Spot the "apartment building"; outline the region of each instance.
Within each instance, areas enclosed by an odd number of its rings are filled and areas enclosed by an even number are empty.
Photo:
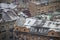
[[[26,21],[24,25],[26,26],[22,27],[24,26],[17,26],[19,25],[15,26],[14,31],[14,35],[15,33],[14,39],[19,40],[60,40],[60,32],[59,28],[60,30],[60,25],[56,25],[60,23],[60,22],[54,21],[56,22],[52,21],[42,20],[38,20],[30,18],[29,17],[27,21]],[[33,20],[35,21],[32,21]]]
[[[3,7],[0,8],[0,40],[13,40],[13,29],[14,29],[14,24],[15,24],[15,22],[18,17],[17,16],[16,14],[15,11],[12,10],[12,9],[9,9],[7,7],[5,8]],[[4,6],[4,5],[3,5]],[[7,9],[6,8],[7,8]]]
[[[59,6],[60,2],[59,0],[31,0],[28,5],[29,7],[30,13],[31,11],[32,16],[38,15],[42,13],[44,13],[56,11],[60,9],[60,4]]]

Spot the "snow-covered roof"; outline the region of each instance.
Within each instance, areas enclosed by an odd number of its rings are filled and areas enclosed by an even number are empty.
[[[5,3],[0,3],[1,10],[2,9],[9,8],[9,4]]]
[[[48,27],[52,28],[59,27],[56,25],[59,25],[60,27],[60,22],[54,21],[46,21],[46,23],[42,26],[44,27]]]
[[[17,7],[17,5],[14,5],[12,2],[9,6],[9,8],[13,9]]]
[[[60,32],[60,29],[49,29],[49,31],[54,30],[52,31],[59,32]]]
[[[37,26],[41,24],[42,22],[43,21],[38,19],[32,18],[26,18],[26,21],[24,25],[26,27]],[[42,26],[41,25],[41,27],[42,27]]]
[[[6,22],[16,20],[18,17],[14,11],[10,9],[1,10],[0,8],[0,12],[1,18],[0,19],[3,21],[0,21],[1,22]],[[7,11],[6,12],[6,10],[7,10]]]
[[[23,13],[24,12],[19,12],[18,15],[20,16],[29,17]]]
[[[33,26],[40,27],[48,28],[53,29],[55,30],[53,31],[58,31],[56,32],[60,31],[60,22],[55,21],[51,21],[45,20],[46,21],[42,20],[38,20],[30,18],[27,18],[25,24],[24,23],[25,27],[29,28]],[[42,25],[42,23],[43,23],[43,24]]]
[[[37,5],[40,5],[42,3],[38,2],[34,1],[34,3],[32,0],[32,4],[33,3]]]
[[[10,4],[4,3],[0,3],[0,9],[7,9],[8,8],[13,9],[17,7],[18,6],[12,3]]]
[[[43,4],[44,3],[48,3],[48,0],[43,0],[39,1],[30,1],[33,3],[37,5]]]
[[[46,21],[46,23],[42,26],[44,27],[48,27],[48,23],[52,21]]]
[[[50,28],[50,30],[53,30],[58,32],[59,30],[60,32],[60,22],[55,22],[57,21],[53,22],[55,21],[46,21],[46,22],[43,26],[43,27]]]
[[[27,26],[31,26],[37,21],[35,19],[27,18],[26,19],[26,23],[23,25]]]
[[[24,24],[26,20],[24,17],[19,17],[16,21],[16,25],[22,27],[23,27]]]
[[[51,15],[47,15],[44,14],[40,15],[34,16],[41,19],[50,20],[52,16]]]

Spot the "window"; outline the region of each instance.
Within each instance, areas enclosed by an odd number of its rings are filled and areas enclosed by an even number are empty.
[[[32,33],[34,30],[33,26],[30,30]]]
[[[10,36],[10,40],[13,40],[13,36]]]
[[[14,19],[14,17],[18,16],[13,12],[15,11],[8,11],[7,13],[10,17],[10,18]]]
[[[28,25],[30,22],[32,21],[28,21]]]
[[[0,14],[0,21],[2,18],[2,14]]]
[[[29,1],[27,0],[22,0],[22,2],[26,3],[27,2]]]
[[[17,36],[19,35],[19,31],[17,29],[15,32]]]
[[[15,40],[19,40],[16,36],[15,39]]]
[[[43,33],[43,29],[41,29],[40,33]]]
[[[24,35],[23,38],[24,39],[26,40],[26,35]]]
[[[44,2],[49,0],[41,0],[41,2]]]
[[[3,35],[2,40],[6,40],[6,34],[4,32],[4,37]]]
[[[2,38],[2,40],[7,40],[4,38]]]
[[[50,4],[49,3],[45,3],[46,6]]]
[[[39,33],[41,30],[42,29],[39,29]]]
[[[48,27],[51,23],[50,21],[48,24]]]
[[[32,36],[32,40],[34,40],[34,36]]]
[[[49,39],[52,40],[54,39]]]
[[[3,29],[2,32],[6,32],[7,31]]]
[[[31,1],[32,0],[30,0],[30,1]]]
[[[56,24],[56,27],[60,26],[60,24]]]
[[[35,0],[38,1],[42,1],[40,0]]]
[[[15,29],[18,30],[18,28]]]
[[[6,32],[5,27],[3,26],[1,26],[1,32]]]
[[[40,11],[40,8],[37,8],[38,11]]]
[[[54,33],[51,34],[54,35]]]
[[[1,29],[0,32],[1,34]]]
[[[54,7],[57,8],[57,6]]]
[[[38,37],[38,40],[40,40],[40,37]]]
[[[44,28],[44,32],[47,32],[49,30],[45,29]]]
[[[13,31],[12,27],[11,29],[9,29],[10,32],[14,32]]]
[[[23,30],[26,31],[26,29]]]
[[[40,11],[37,11],[37,15],[40,15],[41,14]]]
[[[34,32],[37,32],[37,29],[34,29]]]

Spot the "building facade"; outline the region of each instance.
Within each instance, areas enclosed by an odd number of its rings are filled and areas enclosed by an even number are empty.
[[[16,27],[14,31],[15,37],[14,35],[14,40],[60,40],[60,35],[59,37],[60,33],[56,32],[52,30],[50,31],[46,34],[43,34],[45,35],[35,32],[29,31],[29,29],[28,28],[20,27]],[[50,29],[48,28],[43,28],[46,29]]]
[[[1,9],[0,10],[0,17],[1,15],[0,20],[0,40],[13,40],[13,31],[15,22],[17,18],[18,18],[16,14],[13,10],[9,9],[3,9],[5,8]]]
[[[31,11],[32,16],[38,15],[42,13],[44,13],[56,11],[60,9],[60,4],[59,6],[60,2],[59,0],[31,0],[28,5],[29,7],[30,13]]]
[[[16,35],[14,36],[14,40],[16,39],[16,40],[60,40],[60,30],[59,30],[60,29],[60,25],[58,27],[57,24],[59,24],[59,22],[54,22],[54,21],[39,20],[39,21],[35,21],[35,22],[33,22],[33,23],[31,21],[27,21],[25,25],[28,27],[19,26],[17,25],[17,26],[15,26],[15,28],[14,28],[14,34]],[[30,25],[32,25],[31,27]],[[30,28],[28,28],[29,26]],[[29,19],[28,19],[29,20]],[[32,24],[31,24],[32,23]],[[36,23],[36,24],[35,23]],[[32,24],[33,24],[33,25]],[[34,24],[35,24],[35,25]]]

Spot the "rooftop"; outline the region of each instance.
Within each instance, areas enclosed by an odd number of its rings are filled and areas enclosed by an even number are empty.
[[[10,9],[0,9],[0,17],[1,15],[0,19],[0,23],[4,22],[13,21],[17,19],[18,17],[14,11]]]
[[[0,9],[7,9],[8,8],[13,9],[17,7],[18,6],[12,3],[10,4],[4,3],[0,3]]]
[[[51,3],[55,2],[59,2],[60,0],[39,0],[35,1],[31,1],[31,3],[33,3],[37,5],[43,4],[48,5],[46,4],[51,2]]]
[[[30,27],[41,28],[47,28],[54,29],[56,32],[56,30],[59,31],[60,31],[60,22],[47,20],[38,20],[30,18],[27,18],[25,24],[24,23],[25,27],[29,27],[32,28]],[[58,29],[59,30],[57,30],[57,29]]]

